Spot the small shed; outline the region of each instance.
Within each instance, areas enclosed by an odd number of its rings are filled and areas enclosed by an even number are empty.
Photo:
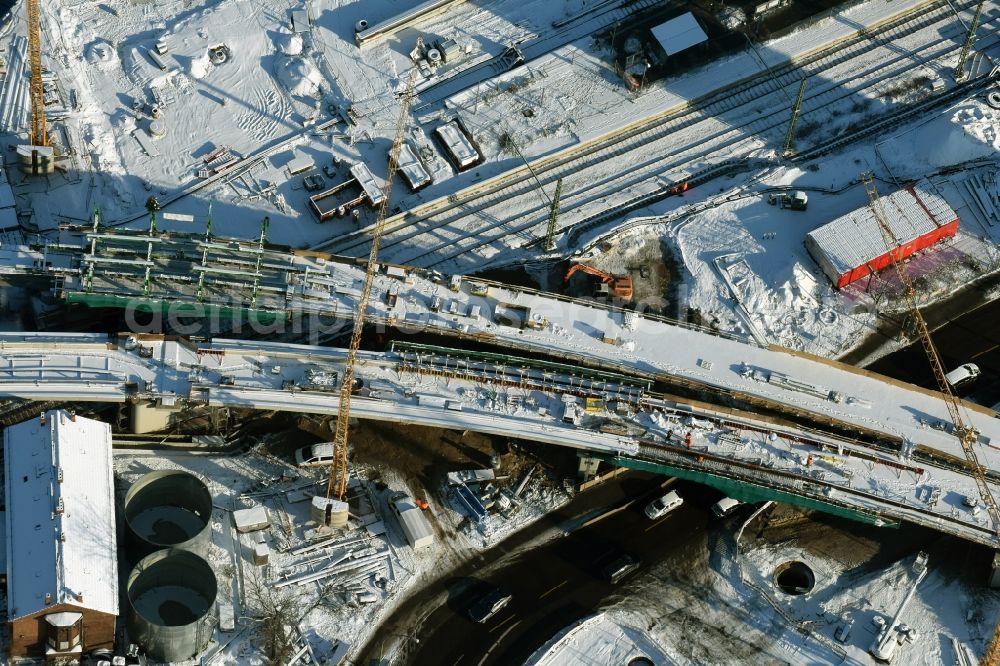
[[[698,44],[707,41],[707,35],[691,12],[688,12],[657,26],[650,29],[653,35],[668,55],[671,56]]]
[[[233,519],[237,532],[242,533],[246,533],[266,529],[270,527],[270,523],[268,513],[265,507],[260,504],[254,507],[233,511]]]
[[[857,209],[808,233],[805,242],[807,249],[837,289],[891,266],[893,257],[901,260],[941,240],[956,235],[959,222],[957,214],[927,180],[921,180],[881,199],[889,227],[901,245],[890,252],[879,223],[868,206]]]
[[[6,428],[4,435],[8,599],[7,603],[11,658],[44,657],[47,662],[78,659],[83,654],[96,649],[113,647],[119,604],[116,529],[110,426],[102,422],[75,416],[64,410],[50,410],[39,418]]]

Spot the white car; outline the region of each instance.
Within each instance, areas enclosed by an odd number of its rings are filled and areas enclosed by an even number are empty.
[[[981,372],[977,365],[972,363],[968,363],[960,366],[947,373],[945,377],[948,382],[952,387],[956,387],[960,385],[973,380],[980,376]]]
[[[648,504],[645,510],[647,517],[654,520],[659,518],[679,507],[683,504],[683,499],[676,491],[672,491]]]
[[[730,497],[724,497],[714,504],[712,505],[711,510],[715,516],[721,518],[726,516],[738,507],[741,503],[741,502]]]
[[[331,463],[333,456],[333,443],[328,442],[324,443],[319,443],[297,449],[295,453],[295,461],[297,466],[304,467],[312,467],[327,466]]]

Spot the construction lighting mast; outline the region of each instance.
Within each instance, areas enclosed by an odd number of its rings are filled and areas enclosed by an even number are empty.
[[[41,47],[40,0],[27,0],[29,56],[29,61],[31,72],[30,88],[31,108],[31,122],[30,143],[34,146],[48,146],[44,102],[44,93],[41,66]]]
[[[377,220],[372,235],[371,244],[362,291],[359,299],[341,387],[333,448],[332,467],[325,498],[343,501],[347,486],[348,427],[350,416],[350,406],[355,373],[355,366],[374,278],[378,266],[377,261],[380,244],[388,215],[393,178],[397,170],[409,107],[413,96],[417,70],[414,65],[401,99],[401,108],[390,153],[388,171],[382,191],[382,200],[377,211]]]
[[[1000,510],[987,484],[983,468],[973,447],[977,440],[978,433],[962,416],[962,407],[947,379],[942,360],[932,338],[927,324],[919,310],[916,299],[916,290],[908,270],[901,258],[900,243],[892,230],[871,173],[864,173],[862,179],[868,196],[869,206],[881,231],[890,259],[903,290],[911,314],[917,327],[919,336],[953,423],[954,433],[959,439],[982,499],[994,523],[995,534],[1000,538]]]

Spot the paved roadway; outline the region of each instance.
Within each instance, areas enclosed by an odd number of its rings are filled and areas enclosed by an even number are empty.
[[[673,485],[672,481],[644,474],[629,474],[579,495],[568,505],[499,545],[486,555],[431,583],[392,614],[368,643],[357,663],[366,664],[396,650],[411,664],[437,664],[481,666],[519,664],[564,627],[592,613],[595,608],[627,587],[631,578],[660,561],[678,553],[703,534],[712,519],[706,508],[721,495],[711,489],[691,484],[675,484],[686,501],[681,508],[654,522],[642,513],[647,503]],[[513,602],[481,626],[466,617],[469,606],[492,584],[498,584],[513,593]],[[603,581],[599,573],[602,558],[622,550],[638,555],[642,562],[640,571],[616,585]],[[556,535],[550,544],[521,552],[520,545],[543,534]],[[556,536],[566,529],[573,530],[567,537]]]

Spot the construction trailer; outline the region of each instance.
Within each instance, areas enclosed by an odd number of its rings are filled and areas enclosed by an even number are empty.
[[[396,167],[411,191],[415,192],[429,185],[433,182],[431,175],[409,142],[404,141],[400,147]]]
[[[927,180],[921,180],[882,198],[887,220],[899,242],[899,248],[888,249],[877,220],[868,206],[857,209],[808,233],[805,242],[806,248],[838,290],[892,265],[893,259],[899,261],[946,238],[956,235],[959,222],[957,214]]]
[[[416,550],[430,545],[434,542],[434,533],[429,523],[423,513],[416,505],[413,499],[404,493],[399,493],[390,501],[390,505],[410,546]]]
[[[365,164],[360,162],[353,165],[350,169],[351,178],[309,198],[310,207],[320,222],[324,222],[336,216],[343,216],[366,202],[375,209],[383,202],[382,183],[375,177]],[[346,200],[344,194],[352,190],[361,192]]]
[[[459,120],[455,119],[440,126],[435,129],[435,135],[442,145],[445,153],[457,171],[464,171],[480,164],[483,160],[482,154],[476,146],[470,134]]]

